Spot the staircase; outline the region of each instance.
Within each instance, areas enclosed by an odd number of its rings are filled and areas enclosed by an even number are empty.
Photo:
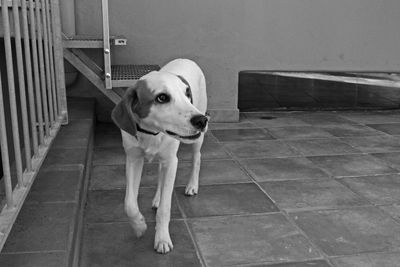
[[[111,47],[124,46],[128,43],[124,36],[110,36],[109,29],[108,4],[108,0],[102,0],[102,10],[103,32],[103,36],[96,36],[78,35],[70,37],[64,35],[63,44],[64,58],[80,72],[104,94],[113,102],[117,104],[120,100],[124,92],[124,87],[133,86],[138,79],[151,71],[160,69],[158,65],[111,65]],[[88,56],[84,53],[82,49],[103,49],[104,61],[103,66],[99,66]]]

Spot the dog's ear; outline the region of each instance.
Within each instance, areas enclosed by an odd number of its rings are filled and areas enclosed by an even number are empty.
[[[126,92],[122,99],[115,107],[112,111],[111,117],[113,121],[119,128],[132,135],[136,137],[137,133],[136,121],[133,113],[133,109],[138,100],[137,92],[136,92],[135,88],[129,88]]]

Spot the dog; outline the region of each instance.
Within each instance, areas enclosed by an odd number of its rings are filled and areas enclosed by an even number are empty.
[[[121,130],[123,146],[126,154],[126,180],[125,211],[136,236],[139,237],[143,235],[147,228],[144,218],[139,209],[137,199],[144,161],[146,158],[150,161],[157,157],[159,161],[159,175],[157,189],[151,205],[156,209],[156,228],[154,244],[154,249],[159,253],[168,253],[174,248],[170,237],[169,228],[171,201],[178,161],[177,154],[180,143],[192,144],[193,157],[192,168],[188,183],[185,189],[185,194],[190,196],[198,193],[201,156],[200,150],[204,139],[204,135],[207,130],[209,118],[206,114],[207,104],[206,83],[204,74],[196,63],[188,59],[175,59],[164,66],[158,71],[153,71],[140,78],[133,87],[127,89],[120,103],[116,105],[112,112],[112,120]]]

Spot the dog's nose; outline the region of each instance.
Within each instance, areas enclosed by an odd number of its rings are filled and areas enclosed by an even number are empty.
[[[207,125],[208,119],[206,116],[202,115],[196,115],[192,117],[190,121],[192,125],[196,128],[200,130],[204,130]]]

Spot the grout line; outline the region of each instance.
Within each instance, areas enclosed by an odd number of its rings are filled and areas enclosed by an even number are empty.
[[[193,245],[197,256],[202,266],[207,267],[209,267],[208,266],[204,257],[202,254],[199,246],[193,232],[188,223],[188,219],[180,202],[177,196],[177,193],[174,187],[174,197],[177,204],[178,208],[182,215],[183,221],[185,225]]]
[[[2,251],[1,254],[2,255],[11,255],[28,254],[36,254],[53,253],[65,253],[66,255],[66,257],[68,257],[67,252],[66,250],[41,250],[37,251],[24,251],[6,252]]]
[[[81,258],[81,249],[83,241],[84,221],[85,209],[87,202],[87,197],[91,173],[92,171],[92,165],[94,150],[94,136],[95,122],[91,129],[90,140],[88,145],[87,150],[88,155],[86,161],[86,167],[84,170],[82,181],[80,187],[80,191],[81,197],[78,196],[77,211],[78,215],[77,221],[74,226],[74,231],[75,233],[72,239],[72,243],[68,257],[69,266],[78,266]]]

